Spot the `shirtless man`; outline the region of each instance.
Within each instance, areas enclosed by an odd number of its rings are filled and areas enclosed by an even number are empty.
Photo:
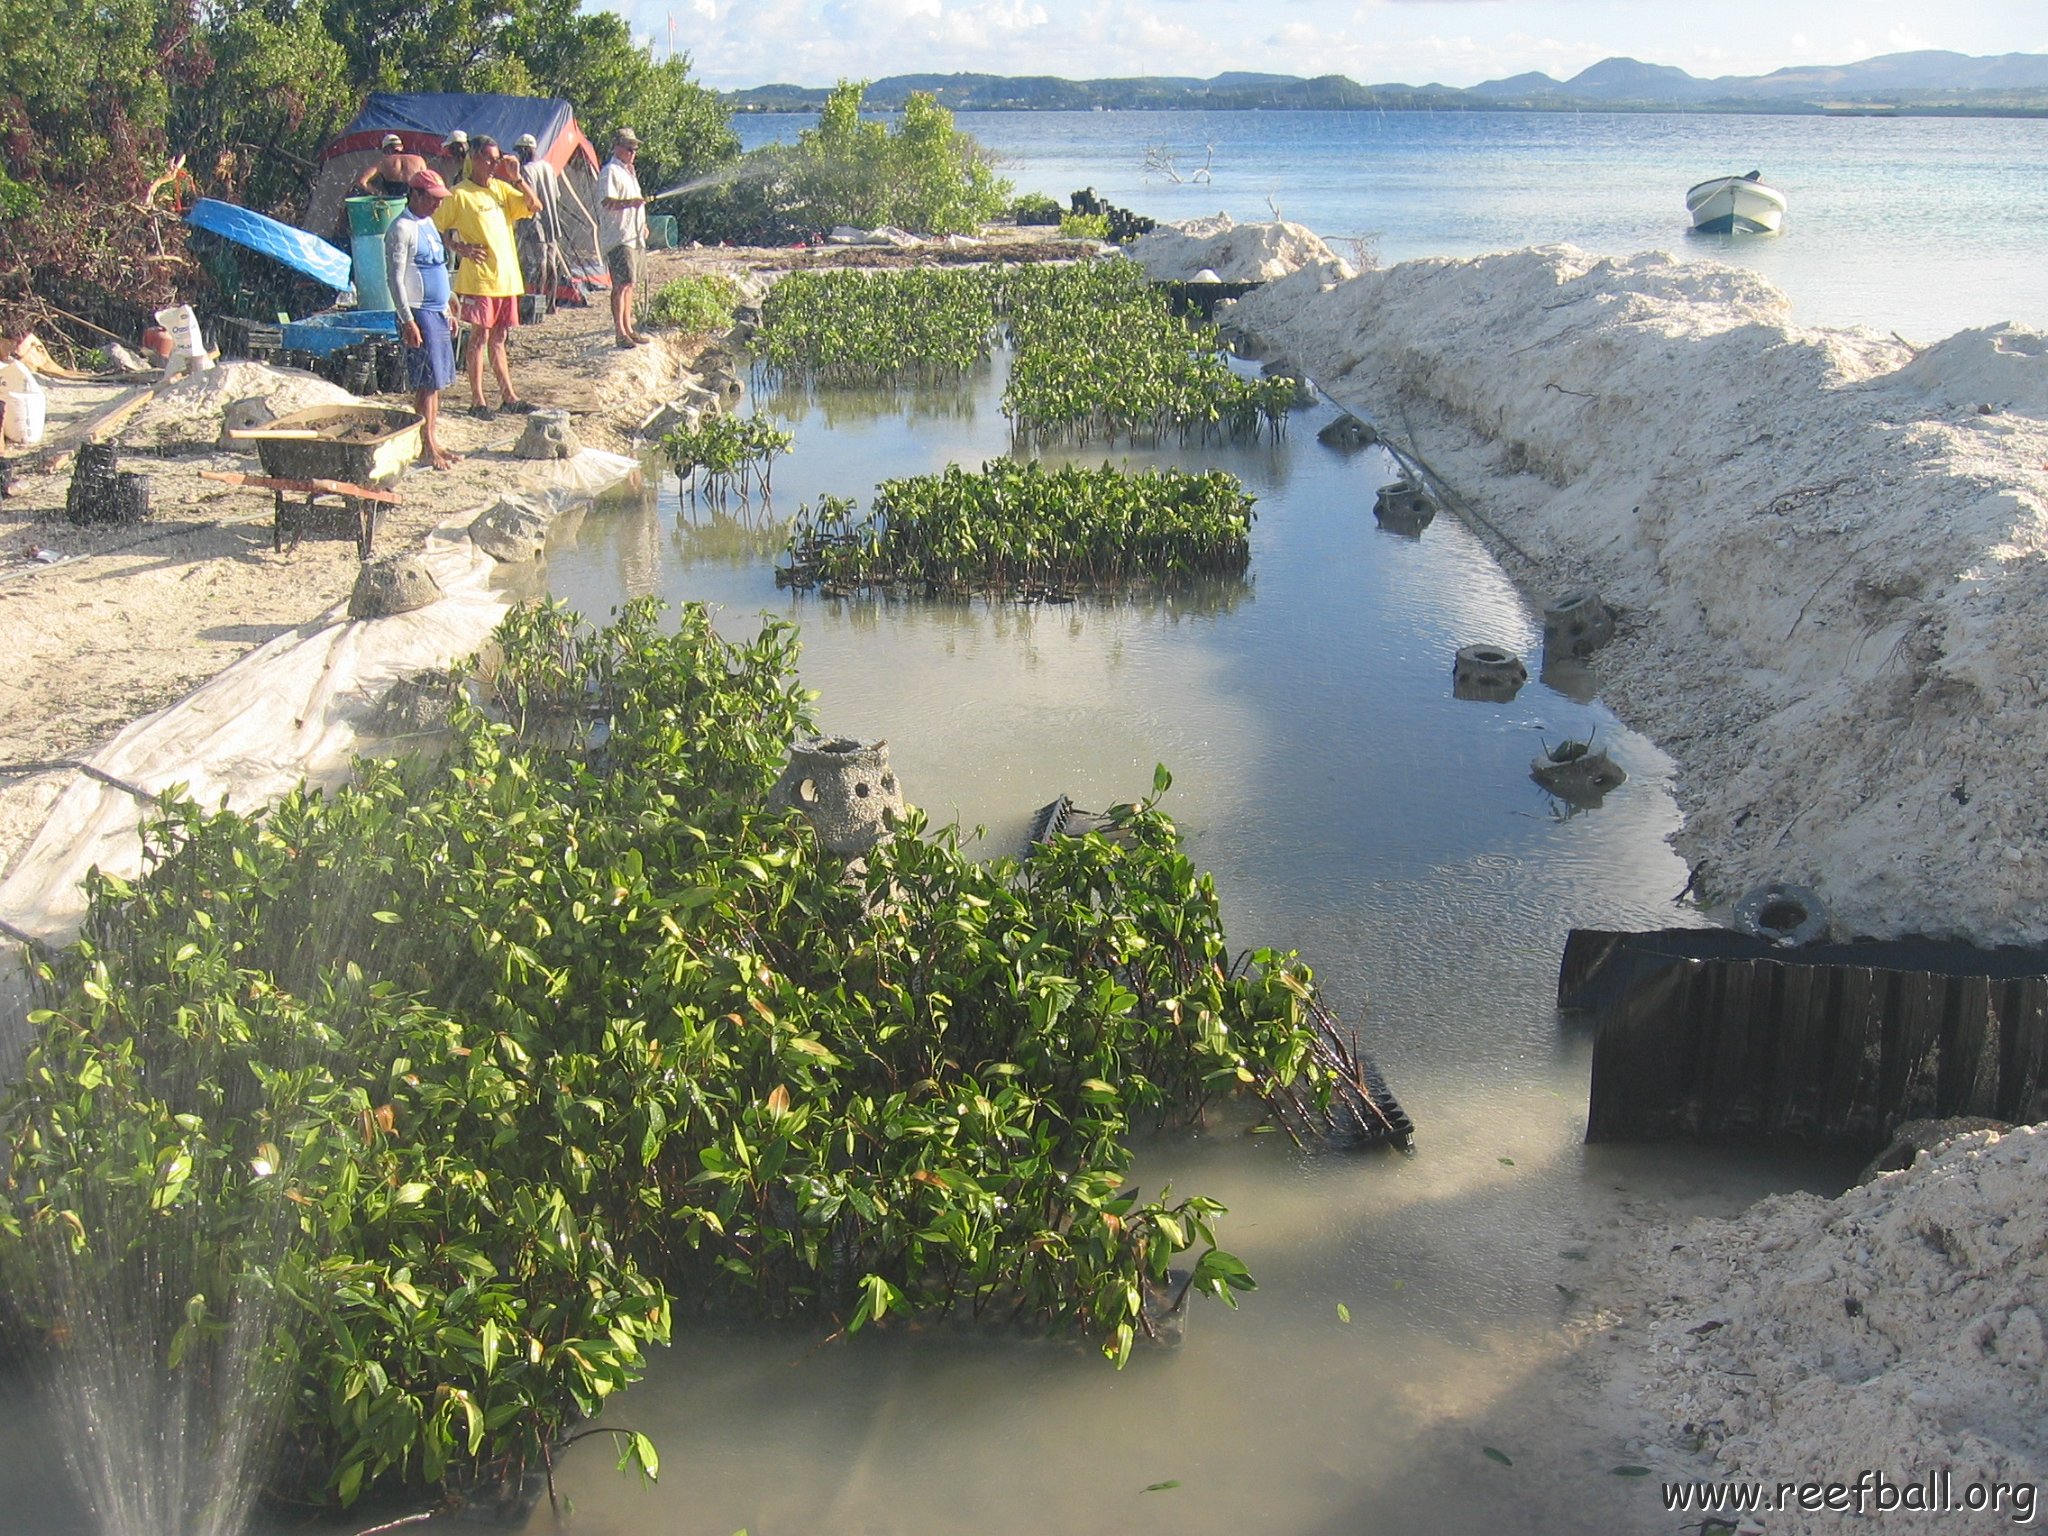
[[[390,198],[408,197],[413,177],[429,168],[421,156],[405,152],[403,138],[395,132],[385,134],[381,142],[379,158],[366,169],[355,184],[356,194]]]

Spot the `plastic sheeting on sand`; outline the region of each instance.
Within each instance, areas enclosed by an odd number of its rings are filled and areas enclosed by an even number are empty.
[[[435,529],[420,554],[445,596],[415,612],[369,620],[349,620],[344,604],[252,652],[171,707],[136,720],[85,763],[89,770],[67,788],[0,888],[0,922],[47,942],[64,943],[76,934],[86,909],[81,883],[91,867],[129,878],[141,871],[140,823],[151,804],[92,773],[155,795],[180,784],[198,803],[250,811],[272,802],[303,780],[332,785],[346,778],[361,739],[358,726],[397,679],[466,656],[483,642],[509,609],[509,598],[490,582],[496,564],[466,537],[472,510]],[[520,495],[553,517],[637,472],[635,459],[587,449],[573,458],[521,475]]]

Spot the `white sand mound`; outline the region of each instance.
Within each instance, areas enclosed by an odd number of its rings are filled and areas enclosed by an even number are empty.
[[[1190,281],[1209,268],[1218,280],[1230,282],[1265,281],[1286,276],[1308,266],[1335,266],[1344,278],[1352,275],[1350,267],[1339,260],[1321,238],[1304,226],[1287,222],[1236,224],[1226,215],[1162,225],[1133,242],[1128,252],[1155,280]]]
[[[1733,1221],[1700,1221],[1654,1238],[1647,1276],[1649,1373],[1639,1401],[1682,1441],[1694,1437],[1725,1477],[1850,1480],[1862,1469],[1881,1470],[1896,1483],[1951,1468],[1958,1488],[1970,1479],[2048,1485],[2048,1201],[2048,1127],[1968,1135],[1904,1172],[1885,1175],[1830,1202],[1805,1194],[1768,1199]],[[1770,1535],[1893,1528],[1890,1520],[1824,1513],[1768,1516]],[[1959,1515],[1924,1527],[1897,1513],[1899,1528],[1985,1532],[2011,1529],[2010,1517]]]
[[[251,396],[265,398],[274,416],[323,405],[356,403],[356,397],[340,387],[300,370],[278,369],[256,362],[238,359],[160,386],[150,403],[142,407],[117,436],[122,445],[162,452],[185,450],[214,450],[219,444],[226,405]]]
[[[1624,640],[1595,660],[1609,701],[1674,756],[1686,824],[1676,840],[1710,896],[1728,900],[1781,877],[1816,887],[1846,931],[1877,935],[1922,932],[2018,944],[2048,942],[2048,828],[2039,793],[2048,761],[2048,347],[2048,337],[2010,326],[1965,332],[1919,354],[1891,336],[1793,327],[1784,295],[1754,274],[1659,254],[1607,260],[1561,246],[1474,259],[1416,261],[1335,284],[1315,266],[1246,297],[1229,318],[1295,357],[1333,398],[1412,444],[1477,511],[1535,560],[1509,568],[1541,598],[1587,584],[1628,611]]]

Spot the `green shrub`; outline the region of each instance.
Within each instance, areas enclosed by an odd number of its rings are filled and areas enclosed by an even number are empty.
[[[1060,236],[1066,239],[1107,241],[1109,234],[1109,217],[1105,214],[1066,213],[1060,216],[1058,223]]]
[[[0,170],[0,219],[13,219],[26,217],[36,212],[42,206],[42,199],[35,187],[8,178],[4,170]]]
[[[1010,184],[996,176],[986,153],[970,136],[955,129],[952,114],[927,93],[912,93],[894,130],[859,117],[864,85],[841,81],[828,98],[817,127],[805,130],[783,159],[790,205],[800,221],[821,229],[843,224],[873,227],[888,224],[930,234],[971,233],[1003,211],[1010,197]]]
[[[1061,838],[1028,865],[972,859],[912,812],[857,873],[762,801],[809,709],[790,627],[770,622],[752,643],[722,641],[697,605],[667,634],[644,600],[596,632],[556,605],[517,611],[501,630],[489,712],[458,699],[445,758],[364,764],[344,791],[299,791],[259,818],[167,802],[138,882],[95,876],[83,938],[39,970],[36,1048],[1,1109],[0,1266],[51,1348],[89,1330],[64,1279],[123,1280],[166,1303],[155,1371],[206,1372],[236,1330],[230,1297],[280,1301],[261,1346],[289,1384],[272,1493],[350,1503],[373,1488],[437,1489],[518,1478],[643,1369],[645,1349],[669,1336],[671,1294],[853,1329],[915,1310],[1025,1318],[1079,1331],[1121,1362],[1146,1326],[1141,1298],[1183,1254],[1194,1289],[1230,1300],[1252,1280],[1213,1240],[1215,1201],[1138,1194],[1125,1137],[1137,1120],[1181,1119],[1242,1086],[1277,1106],[1327,1100],[1336,1080],[1306,1027],[1313,981],[1294,956],[1262,952],[1232,966],[1215,893],[1153,802],[1116,809],[1116,837]],[[622,1464],[656,1469],[653,1445],[622,1429]]]
[[[740,298],[739,289],[732,279],[719,272],[681,277],[666,283],[647,300],[642,311],[643,319],[655,324],[672,327],[693,335],[721,331],[730,327]]]

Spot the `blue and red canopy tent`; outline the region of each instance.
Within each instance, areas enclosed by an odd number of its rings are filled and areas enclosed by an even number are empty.
[[[471,137],[490,136],[507,152],[523,134],[534,134],[538,155],[554,167],[578,204],[565,209],[559,223],[563,255],[572,274],[587,286],[608,287],[592,223],[596,213],[599,158],[565,99],[478,93],[372,93],[362,111],[324,148],[302,227],[318,235],[338,235],[345,229],[344,200],[356,194],[356,181],[381,154],[381,141],[387,134],[398,133],[406,152],[419,155],[452,183],[460,170],[442,156],[442,144],[458,129]]]

